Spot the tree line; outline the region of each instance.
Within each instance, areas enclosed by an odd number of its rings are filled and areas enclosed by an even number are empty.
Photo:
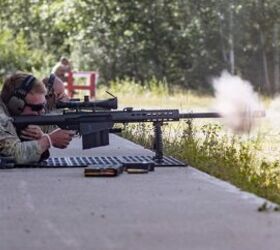
[[[143,83],[151,78],[167,82],[169,86],[178,85],[186,88],[200,90],[210,90],[209,78],[219,75],[221,71],[225,69],[234,74],[240,75],[251,82],[257,90],[270,94],[280,92],[279,32],[280,0],[136,0],[132,1],[110,0],[0,0],[0,72],[2,76],[9,72],[19,69],[47,74],[61,55],[66,55],[70,57],[76,69],[85,70],[98,70],[104,83],[114,79],[130,78]]]

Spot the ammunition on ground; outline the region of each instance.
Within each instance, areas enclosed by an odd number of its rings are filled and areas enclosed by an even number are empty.
[[[123,172],[123,165],[121,164],[117,164],[119,165],[91,165],[87,166],[84,170],[84,176],[87,177],[112,177],[117,176]]]
[[[148,173],[150,171],[154,171],[155,163],[153,162],[149,162],[143,161],[145,162],[124,162],[123,165],[124,168],[127,173],[133,174],[137,174]]]

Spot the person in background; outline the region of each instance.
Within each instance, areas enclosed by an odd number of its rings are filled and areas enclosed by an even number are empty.
[[[74,134],[74,131],[70,131],[58,129],[50,133],[44,133],[39,126],[31,125],[21,131],[17,131],[12,122],[12,116],[25,115],[40,115],[44,113],[46,102],[45,96],[47,91],[44,84],[40,80],[36,79],[33,75],[21,72],[16,72],[5,79],[0,96],[0,154],[3,156],[13,157],[18,164],[37,162],[48,157],[49,156],[48,149],[52,146],[59,148],[66,148],[69,144]]]
[[[53,67],[52,72],[56,77],[61,78],[59,79],[63,82],[65,82],[67,81],[67,77],[66,74],[70,72],[71,72],[72,68],[70,61],[65,57],[63,55],[60,59],[60,61],[56,63],[57,64]]]
[[[69,99],[67,95],[65,93],[65,88],[64,84],[61,80],[61,79],[56,76],[55,74],[51,73],[50,76],[44,78],[42,81],[44,83],[47,90],[46,98],[47,102],[46,109],[47,112],[51,112],[55,110],[56,109],[56,105],[58,102],[69,101]]]

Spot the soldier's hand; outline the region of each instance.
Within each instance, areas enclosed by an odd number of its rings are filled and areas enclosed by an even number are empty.
[[[23,130],[21,130],[21,133],[20,138],[28,140],[36,140],[40,139],[43,135],[44,134],[40,127],[35,125],[28,125],[28,127],[27,127]]]
[[[75,134],[75,131],[70,130],[66,130],[58,129],[49,134],[51,141],[53,146],[58,148],[62,148],[62,149],[67,147]]]
[[[58,102],[64,102],[69,101],[69,97],[63,92],[58,94],[55,93],[55,101]]]

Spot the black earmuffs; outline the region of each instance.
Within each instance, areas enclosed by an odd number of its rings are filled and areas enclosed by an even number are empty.
[[[52,91],[54,82],[56,77],[55,74],[51,73],[48,80],[47,85],[47,89],[49,94],[51,91]]]
[[[30,75],[28,75],[23,81],[18,88],[15,89],[14,94],[10,99],[7,105],[10,112],[14,115],[20,115],[23,110],[25,106],[25,102],[24,98],[25,98],[28,92],[30,92],[36,79],[34,76]]]

